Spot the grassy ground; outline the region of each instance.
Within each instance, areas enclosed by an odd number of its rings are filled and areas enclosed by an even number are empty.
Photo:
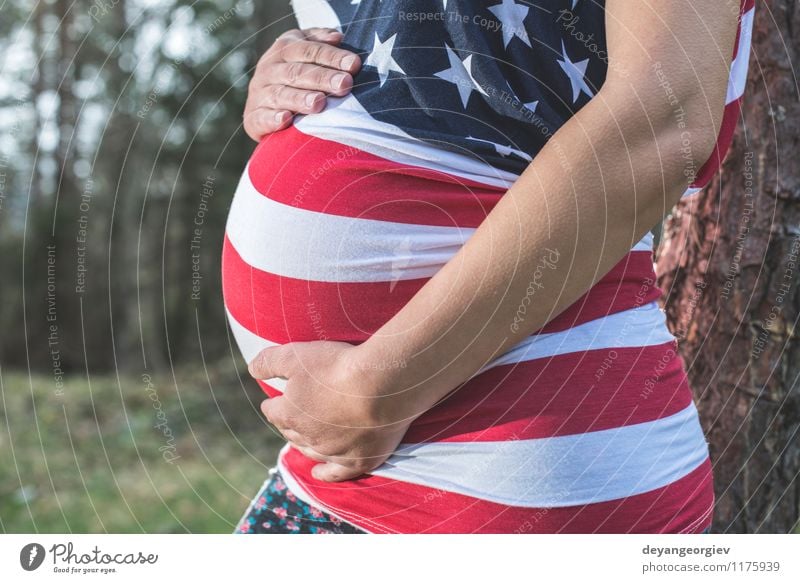
[[[0,370],[0,532],[230,532],[262,481],[282,442],[265,423],[257,407],[262,397],[257,387],[229,367],[211,372],[176,374],[177,381],[171,376],[90,376],[68,375],[60,391],[51,375],[36,376]]]

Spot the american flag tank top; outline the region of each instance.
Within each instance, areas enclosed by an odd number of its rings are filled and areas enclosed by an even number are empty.
[[[230,327],[247,362],[265,347],[295,341],[332,340],[361,343],[392,317],[460,248],[553,133],[596,94],[606,74],[604,4],[595,0],[296,0],[292,3],[301,28],[329,25],[345,32],[343,47],[360,53],[363,65],[350,96],[330,98],[323,113],[297,117],[293,126],[264,138],[250,158],[232,202],[223,249],[223,291]],[[675,341],[656,302],[660,294],[652,264],[653,240],[649,233],[586,294],[536,333],[494,361],[412,424],[399,450],[370,475],[343,483],[320,483],[309,474],[314,462],[289,446],[282,450],[278,463],[291,490],[297,497],[361,528],[374,533],[569,532],[700,532],[710,524],[714,498],[708,450]],[[715,150],[686,195],[694,193],[711,179],[731,141],[746,78],[754,2],[743,0],[722,127]],[[269,396],[281,395],[281,379],[258,381]]]

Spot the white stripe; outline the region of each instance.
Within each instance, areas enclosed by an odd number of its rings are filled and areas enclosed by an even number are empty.
[[[230,326],[237,344],[244,359],[247,363],[251,362],[259,352],[265,348],[277,346],[279,345],[266,339],[250,331],[237,321],[226,307],[226,312]]]
[[[480,370],[476,375],[498,366],[508,365],[567,354],[595,350],[655,346],[673,341],[674,337],[667,328],[665,315],[656,302],[652,302],[643,306],[607,316],[579,325],[564,331],[531,336]],[[249,363],[262,349],[278,345],[263,338],[244,327],[227,311],[228,317],[233,334],[245,361]],[[285,379],[272,379],[267,382],[277,390],[283,392],[286,383]]]
[[[246,263],[268,273],[310,281],[345,282],[388,282],[432,277],[461,247],[476,230],[471,228],[417,225],[339,216],[300,209],[274,201],[259,193],[252,184],[247,169],[239,182],[228,219],[227,233],[231,242]]]
[[[537,439],[496,442],[405,444],[372,474],[466,495],[501,504],[532,508],[573,506],[615,500],[661,488],[683,477],[704,462],[709,454],[694,404],[690,404],[686,409],[666,418],[629,426],[574,435]]]
[[[690,187],[682,194],[682,198],[691,196],[701,191],[703,189],[700,187]]]
[[[334,28],[340,31],[342,30],[341,23],[335,12],[327,0],[291,0],[292,9],[295,16],[301,29],[316,27],[321,27]]]
[[[666,316],[655,301],[645,305],[596,319],[559,332],[534,335],[529,337],[479,371],[476,375],[496,366],[507,365],[560,355],[591,350],[654,346],[674,341],[674,337],[666,325]]]
[[[344,282],[392,282],[432,277],[452,258],[475,231],[471,228],[419,225],[347,217],[305,210],[271,200],[256,190],[246,169],[241,179],[231,206],[227,227],[227,235],[233,246],[247,264],[267,273],[309,281]],[[652,234],[648,233],[632,250],[638,251],[652,250]]]
[[[396,126],[376,120],[363,107],[354,96],[350,95],[340,98],[329,97],[325,111],[314,115],[298,116],[295,127],[306,134],[348,145],[397,163],[430,169],[483,184],[507,189],[519,178],[517,174],[499,169],[478,160],[474,154],[462,154],[441,148],[413,137]]]
[[[630,251],[651,251],[652,253],[653,247],[654,237],[652,232],[648,231],[644,236]]]
[[[752,8],[741,17],[739,43],[737,49],[737,53],[732,63],[727,93],[726,100],[726,105],[741,97],[744,93],[747,75],[750,52],[752,31],[754,16],[754,8]]]
[[[250,331],[238,322],[226,307],[226,312],[231,329],[240,351],[246,362],[249,363],[257,356],[259,352],[265,348],[278,346],[278,344],[265,339]],[[263,379],[272,387],[282,393],[285,389],[287,380],[279,378]]]

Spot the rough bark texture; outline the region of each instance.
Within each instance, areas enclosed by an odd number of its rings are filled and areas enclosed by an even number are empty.
[[[800,4],[795,0],[766,0],[757,2],[748,84],[738,131],[721,173],[695,200],[681,202],[665,223],[664,235],[657,261],[661,287],[666,290],[666,308],[673,333],[677,335],[709,441],[714,466],[717,500],[715,532],[791,532],[797,529],[800,512],[800,450],[797,445],[800,422],[800,209],[800,113],[796,72],[800,26]]]

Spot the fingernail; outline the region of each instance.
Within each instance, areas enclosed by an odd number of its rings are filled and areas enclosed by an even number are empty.
[[[338,73],[332,77],[331,82],[331,86],[335,89],[340,89],[343,85],[346,78],[346,73]]]
[[[355,64],[356,60],[356,56],[354,55],[351,55],[344,57],[341,62],[341,65],[343,69],[347,69],[348,70]]]
[[[277,112],[274,117],[276,122],[280,124],[284,122],[287,114],[287,112],[283,111],[281,112]]]
[[[318,100],[320,96],[319,94],[315,93],[311,93],[307,95],[306,99],[306,103],[309,107],[313,107]]]

